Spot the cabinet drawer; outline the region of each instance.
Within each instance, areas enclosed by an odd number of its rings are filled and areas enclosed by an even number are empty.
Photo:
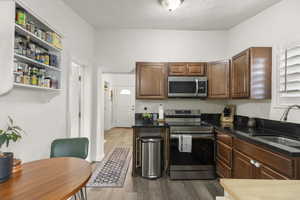
[[[217,131],[217,140],[220,141],[225,144],[231,147],[232,147],[233,143],[233,139],[230,135],[222,133]]]
[[[229,166],[233,165],[232,164],[232,148],[226,145],[219,141],[217,141],[217,157]]]
[[[231,178],[232,176],[232,169],[229,167],[227,165],[217,158],[217,166],[216,164],[217,174],[222,178]]]
[[[259,178],[262,179],[270,179],[283,180],[287,180],[288,178],[281,174],[280,174],[277,172],[268,167],[264,166],[263,165],[260,169]]]
[[[253,144],[237,139],[235,139],[234,142],[234,148],[242,152],[260,162],[266,165],[280,173],[292,178],[294,177],[294,163],[293,159],[291,159],[264,149]]]

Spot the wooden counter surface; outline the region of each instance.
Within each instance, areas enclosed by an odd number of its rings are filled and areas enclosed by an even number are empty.
[[[237,179],[221,179],[220,183],[231,198],[231,200],[296,200],[300,199],[300,181],[296,180],[259,180]]]

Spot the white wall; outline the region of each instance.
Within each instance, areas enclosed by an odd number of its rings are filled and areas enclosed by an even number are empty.
[[[127,72],[135,70],[135,62],[140,61],[149,61],[157,62],[161,61],[165,62],[180,61],[213,61],[223,59],[225,59],[227,55],[227,44],[228,36],[227,31],[187,31],[153,30],[99,30],[97,33],[97,42],[96,53],[99,60],[100,64],[104,71],[113,72]],[[213,102],[194,100],[169,100],[167,101],[163,101],[167,108],[189,108],[200,109],[204,112],[221,112],[225,102],[219,101],[211,101]],[[156,112],[160,101],[146,101],[138,100],[136,103],[136,112],[142,112],[145,105],[147,105],[151,111]],[[121,79],[122,75],[117,75],[111,76],[105,75],[106,79],[114,85],[118,84],[120,85],[124,84],[135,85],[135,77],[133,76],[130,83]],[[113,78],[115,80],[109,80]]]
[[[223,110],[226,103],[226,101],[218,100],[213,100],[205,101],[197,99],[170,99],[166,100],[136,100],[136,112],[139,113],[143,113],[145,112],[144,108],[147,107],[147,112],[151,112],[158,113],[158,109],[160,104],[162,104],[165,110],[166,109],[200,109],[202,113],[221,113]]]
[[[299,24],[300,14],[299,10],[300,6],[300,0],[284,0],[264,11],[256,16],[233,28],[229,31],[228,54],[230,56],[235,54],[251,46],[273,46],[273,73],[276,71],[276,49],[278,46],[285,45],[291,42],[300,42],[300,28]],[[273,75],[273,94],[272,103],[267,101],[260,102],[254,101],[232,101],[238,104],[237,110],[238,114],[245,115],[251,114],[252,115],[279,120],[283,110],[271,105],[275,104],[275,96],[274,94],[276,85],[276,76]],[[300,111],[292,111],[289,120],[293,122],[300,122]]]
[[[226,58],[227,42],[227,31],[185,31],[163,30],[99,30],[96,37],[97,41],[96,55],[104,72],[128,72],[135,69],[135,62],[140,61],[161,61],[165,62],[172,61],[212,61]]]
[[[49,157],[50,147],[52,140],[69,136],[68,135],[67,108],[67,77],[71,59],[73,59],[87,66],[89,75],[87,81],[91,82],[94,53],[94,29],[83,20],[60,0],[43,1],[37,0],[23,0],[23,2],[30,7],[40,16],[65,36],[63,43],[64,47],[62,64],[63,72],[63,91],[57,95],[46,95],[39,91],[20,89],[13,89],[13,91],[5,96],[0,96],[0,128],[4,127],[8,114],[15,119],[16,123],[26,130],[26,134],[21,142],[12,145],[10,149],[12,151],[25,162]],[[84,125],[90,132],[86,134],[91,134],[91,120],[92,116],[91,109],[91,103],[87,102],[89,106],[86,109],[88,116],[88,123]],[[91,85],[87,86],[86,95],[90,96],[92,91]]]

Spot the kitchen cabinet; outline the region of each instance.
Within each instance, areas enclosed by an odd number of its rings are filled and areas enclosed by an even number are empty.
[[[211,98],[220,98],[225,99],[230,97],[230,61],[220,61],[218,62],[212,62],[208,63],[207,67],[208,83],[208,97]]]
[[[176,76],[183,76],[187,74],[187,68],[186,63],[169,63],[169,75]]]
[[[279,154],[277,154],[253,144],[235,138],[234,141],[233,166],[233,178],[252,179],[296,179],[296,174],[294,173],[297,166],[292,158],[289,158]]]
[[[206,74],[206,63],[188,63],[187,66],[187,75],[196,76],[205,76]]]
[[[238,151],[234,150],[234,155],[233,153],[234,158],[233,163],[233,177],[237,179],[251,179],[255,178],[255,166],[251,163],[253,159]]]
[[[290,179],[285,176],[279,173],[267,166],[257,161],[253,158],[249,157],[246,155],[238,151],[234,151],[234,164],[233,168],[234,168],[233,174],[233,178],[240,179],[270,179],[285,180]]]
[[[178,62],[174,63],[169,63],[169,75],[172,76],[205,76],[206,74],[206,63],[199,62],[193,63],[189,63]]]
[[[233,143],[233,139],[232,137],[228,135],[217,131],[217,143],[216,158],[217,156],[216,163],[217,173],[220,177],[225,178],[231,178],[232,176],[232,155],[233,151],[232,147]]]
[[[252,144],[238,138],[234,138],[230,135],[217,130],[216,133],[217,142],[216,157],[216,166],[217,174],[222,178],[250,179],[277,179],[281,180],[288,179],[299,179],[299,173],[300,160],[297,158],[291,158],[287,156],[272,152],[267,149],[257,145]]]
[[[166,98],[167,75],[167,64],[165,63],[148,63],[144,62],[142,63],[137,63],[136,70],[136,98],[139,99],[162,99]]]
[[[272,48],[268,47],[252,47],[240,53],[232,58],[231,75],[231,98],[239,98],[262,99],[271,99],[271,85],[272,63]]]

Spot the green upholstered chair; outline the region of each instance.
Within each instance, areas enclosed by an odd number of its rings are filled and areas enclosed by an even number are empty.
[[[50,157],[52,158],[57,157],[74,157],[79,158],[86,159],[88,155],[89,143],[89,142],[88,138],[67,138],[65,139],[57,139],[52,142],[51,147],[51,153]]]
[[[88,138],[66,138],[64,139],[57,139],[52,142],[51,147],[51,152],[50,156],[51,158],[60,157],[74,157],[84,159],[86,159],[88,155],[89,143],[89,142]],[[77,200],[77,199],[82,200],[87,200],[87,196],[86,187],[84,187],[84,192],[81,188],[80,192],[74,195],[74,199]]]

